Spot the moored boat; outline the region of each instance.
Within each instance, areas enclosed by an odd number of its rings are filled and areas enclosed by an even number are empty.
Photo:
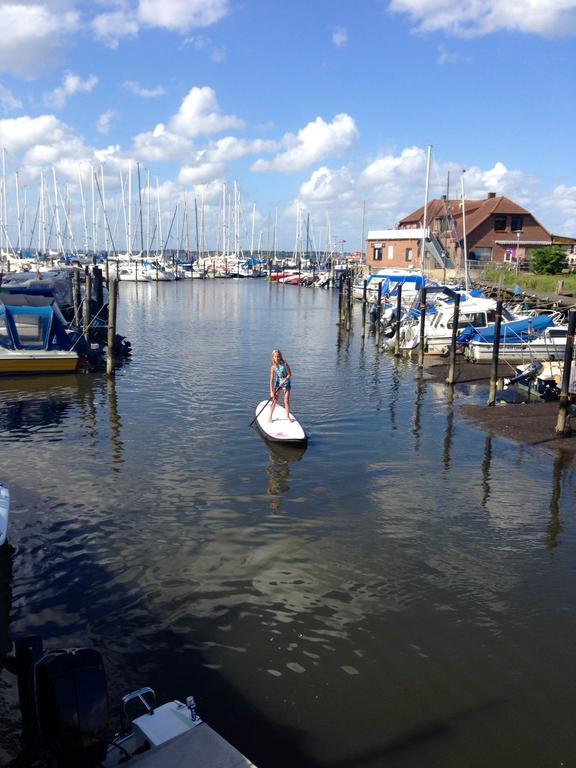
[[[80,355],[75,346],[79,338],[79,334],[68,334],[55,305],[35,306],[11,306],[0,303],[0,375],[39,374],[68,373],[73,372],[79,367]]]
[[[0,547],[4,544],[7,538],[8,522],[10,507],[10,492],[4,485],[0,483]]]

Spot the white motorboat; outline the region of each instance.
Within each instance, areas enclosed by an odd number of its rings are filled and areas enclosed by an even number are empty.
[[[425,319],[424,332],[426,353],[434,355],[446,355],[451,347],[454,321],[454,305],[453,296],[446,296],[442,297],[429,295],[430,302]],[[462,292],[459,311],[458,328],[460,332],[470,328],[481,330],[493,327],[496,319],[496,300],[474,296]],[[414,304],[412,309],[400,326],[400,347],[404,350],[414,350],[419,346],[420,336],[420,323],[419,310]],[[504,323],[516,319],[504,308],[503,313]]]
[[[184,703],[174,699],[157,707],[155,693],[151,688],[142,688],[123,696],[121,726],[117,733],[110,732],[106,676],[101,654],[95,650],[87,648],[45,650],[40,636],[28,636],[16,643],[16,654],[5,659],[5,667],[17,675],[20,706],[24,729],[39,756],[53,768],[114,768],[127,762],[140,768],[181,768],[188,765],[197,768],[254,768],[254,764],[200,718],[193,697],[188,697]]]
[[[8,522],[10,507],[10,492],[4,485],[0,484],[0,547],[4,544],[7,538]]]

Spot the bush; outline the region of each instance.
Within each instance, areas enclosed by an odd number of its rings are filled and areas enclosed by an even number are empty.
[[[561,246],[550,246],[535,250],[532,254],[530,266],[533,272],[540,274],[558,274],[567,266],[566,255]]]

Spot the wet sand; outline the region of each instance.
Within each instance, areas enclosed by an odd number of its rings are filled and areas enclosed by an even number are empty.
[[[567,452],[576,457],[576,416],[568,417],[568,425],[572,422],[573,429],[569,435],[557,434],[555,430],[558,417],[559,403],[535,400],[528,403],[511,403],[499,402],[493,407],[474,404],[461,404],[459,408],[463,417],[479,428],[496,436],[527,445],[536,446],[546,450]],[[456,388],[459,384],[482,383],[489,385],[491,366],[458,361],[456,371]],[[448,367],[445,361],[441,363],[434,362],[424,365],[426,374],[436,380],[445,380],[448,372]],[[506,367],[500,367],[499,376],[505,376],[507,372]]]

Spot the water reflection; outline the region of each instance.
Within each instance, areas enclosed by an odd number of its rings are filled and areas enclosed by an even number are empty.
[[[450,386],[447,389],[447,412],[446,427],[443,448],[443,464],[444,472],[448,473],[450,469],[451,461],[452,448],[454,436],[454,388]]]
[[[78,406],[89,415],[87,423],[93,427],[95,419],[95,407],[94,403],[95,389],[99,387],[97,378],[81,375],[67,375],[52,377],[25,377],[0,379],[0,430],[11,434],[14,439],[21,439],[36,431],[50,428],[54,439],[61,439],[61,429],[53,429],[61,427],[65,418],[74,412],[74,406]]]
[[[419,452],[420,448],[421,416],[421,412],[425,394],[426,392],[426,381],[423,370],[419,369],[416,375],[416,396],[413,419],[412,426],[412,433],[414,436],[414,446],[415,452]]]
[[[307,448],[283,445],[275,443],[268,443],[269,449],[269,456],[270,462],[266,470],[268,477],[268,494],[272,497],[271,504],[271,508],[275,510],[279,510],[281,505],[281,498],[289,489],[290,463],[301,460]]]
[[[572,463],[572,455],[564,451],[558,451],[554,460],[553,471],[552,492],[550,502],[550,519],[546,541],[547,548],[551,550],[555,549],[558,543],[558,538],[563,529],[560,512],[560,504],[561,500],[563,479],[565,471]]]
[[[113,472],[118,473],[124,462],[124,447],[121,435],[122,422],[118,409],[118,400],[116,386],[116,381],[114,377],[110,377],[107,381],[109,413],[109,419],[111,435],[112,455],[111,467]]]
[[[482,465],[482,506],[485,510],[491,494],[491,471],[493,447],[492,444],[493,440],[492,436],[488,434],[485,438],[484,451]]]

